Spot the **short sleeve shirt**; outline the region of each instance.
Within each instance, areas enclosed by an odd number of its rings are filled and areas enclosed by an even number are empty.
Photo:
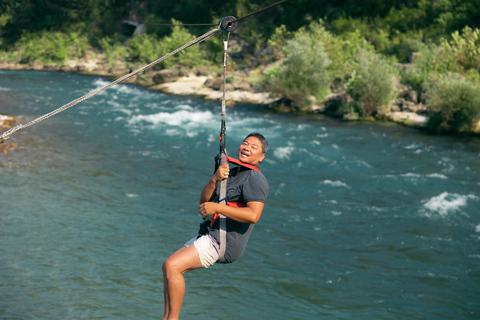
[[[253,201],[265,203],[269,192],[269,186],[265,177],[261,172],[240,166],[240,169],[235,168],[230,170],[230,174],[227,180],[227,190],[226,194],[228,202],[240,202],[246,204]],[[218,262],[230,263],[238,259],[245,249],[250,235],[255,224],[246,223],[242,223],[226,217],[227,221],[227,243],[224,260]],[[201,220],[199,235],[211,234],[219,243],[219,220],[216,221],[212,227],[210,227],[210,220]]]

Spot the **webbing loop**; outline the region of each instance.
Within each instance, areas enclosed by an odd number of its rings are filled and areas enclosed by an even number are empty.
[[[222,37],[224,45],[224,54],[223,77],[223,95],[221,105],[222,109],[221,120],[221,127],[219,141],[220,139],[220,151],[219,156],[221,160],[221,165],[228,164],[227,156],[226,143],[226,105],[225,101],[226,73],[227,53],[229,36],[231,35],[229,31],[226,40],[222,31]],[[220,214],[219,217],[219,236],[220,240],[219,261],[224,259],[226,248],[226,217]],[[226,196],[227,181],[228,180],[224,179],[217,185],[220,202],[218,203],[222,204],[227,205]],[[223,19],[222,18],[221,25],[222,23]]]

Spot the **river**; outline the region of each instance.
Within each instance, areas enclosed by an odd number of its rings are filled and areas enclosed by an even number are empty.
[[[267,204],[242,257],[232,265],[215,265],[207,270],[197,270],[186,274],[187,291],[181,315],[184,319],[480,319],[480,139],[470,137],[438,136],[390,123],[362,122],[344,122],[319,116],[277,114],[253,104],[227,108],[227,149],[233,157],[244,136],[255,130],[267,136],[271,147],[261,168],[271,187]],[[0,319],[160,319],[163,313],[163,282],[161,265],[167,257],[195,234],[199,223],[198,200],[200,191],[213,172],[213,159],[217,152],[220,126],[220,102],[168,95],[131,85],[120,84],[99,95],[14,135],[18,148],[0,156]],[[25,123],[108,83],[106,78],[54,72],[0,71],[0,113],[17,116]]]

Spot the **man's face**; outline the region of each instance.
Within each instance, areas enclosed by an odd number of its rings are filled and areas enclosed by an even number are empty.
[[[244,140],[239,149],[238,153],[238,157],[240,161],[248,164],[257,165],[261,163],[265,156],[265,153],[263,153],[262,145],[259,139],[255,137],[251,136]]]

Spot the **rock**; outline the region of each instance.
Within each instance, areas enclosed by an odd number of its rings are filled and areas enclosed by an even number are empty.
[[[401,84],[396,77],[393,80],[395,86],[397,90],[397,96],[400,98],[405,98],[408,94],[409,91],[413,89],[410,86]]]
[[[8,126],[16,122],[16,120],[15,118],[3,115],[0,115],[0,127]]]
[[[124,62],[117,61],[108,71],[110,74],[118,76],[118,75],[122,75],[122,76],[129,73],[130,70],[129,69]]]
[[[157,84],[169,83],[175,81],[179,78],[179,74],[178,70],[172,69],[162,69],[164,70],[157,71],[153,77],[153,82]]]
[[[391,109],[392,112],[397,112],[402,111],[404,103],[405,103],[405,99],[401,98],[400,99],[396,99],[392,104]]]
[[[59,67],[54,63],[48,63],[43,66],[43,70],[50,71],[54,71],[59,69]]]
[[[41,62],[36,60],[34,61],[29,64],[29,68],[32,70],[43,70],[44,68],[44,64]]]
[[[341,92],[337,93],[332,93],[326,96],[322,104],[325,106],[325,112],[332,115],[338,115],[338,110],[342,105],[346,104],[351,103],[354,101],[350,95],[348,93],[344,92]]]
[[[422,127],[427,123],[427,117],[418,114],[413,112],[388,112],[390,113],[386,113],[387,118],[392,121],[409,125],[413,126]]]
[[[413,90],[409,90],[407,93],[406,98],[404,98],[408,101],[415,103],[415,104],[418,103],[418,97],[419,95],[417,91]]]
[[[239,90],[253,92],[255,91],[255,89],[248,81],[244,80],[233,81],[234,90]]]
[[[205,82],[205,86],[210,88],[214,90],[220,90],[223,84],[223,80],[221,77],[218,77],[214,78],[210,78]]]
[[[214,79],[209,79],[205,82],[205,86],[218,91],[223,91],[223,78],[212,78]],[[225,89],[227,90],[225,91],[233,91],[236,89],[238,89],[231,83],[226,83]],[[245,91],[251,91],[249,90],[242,90]]]
[[[202,89],[204,84],[208,77],[183,77],[174,82],[169,82],[155,85],[149,88],[154,90],[158,89],[168,93],[183,95],[196,95],[200,89]]]

